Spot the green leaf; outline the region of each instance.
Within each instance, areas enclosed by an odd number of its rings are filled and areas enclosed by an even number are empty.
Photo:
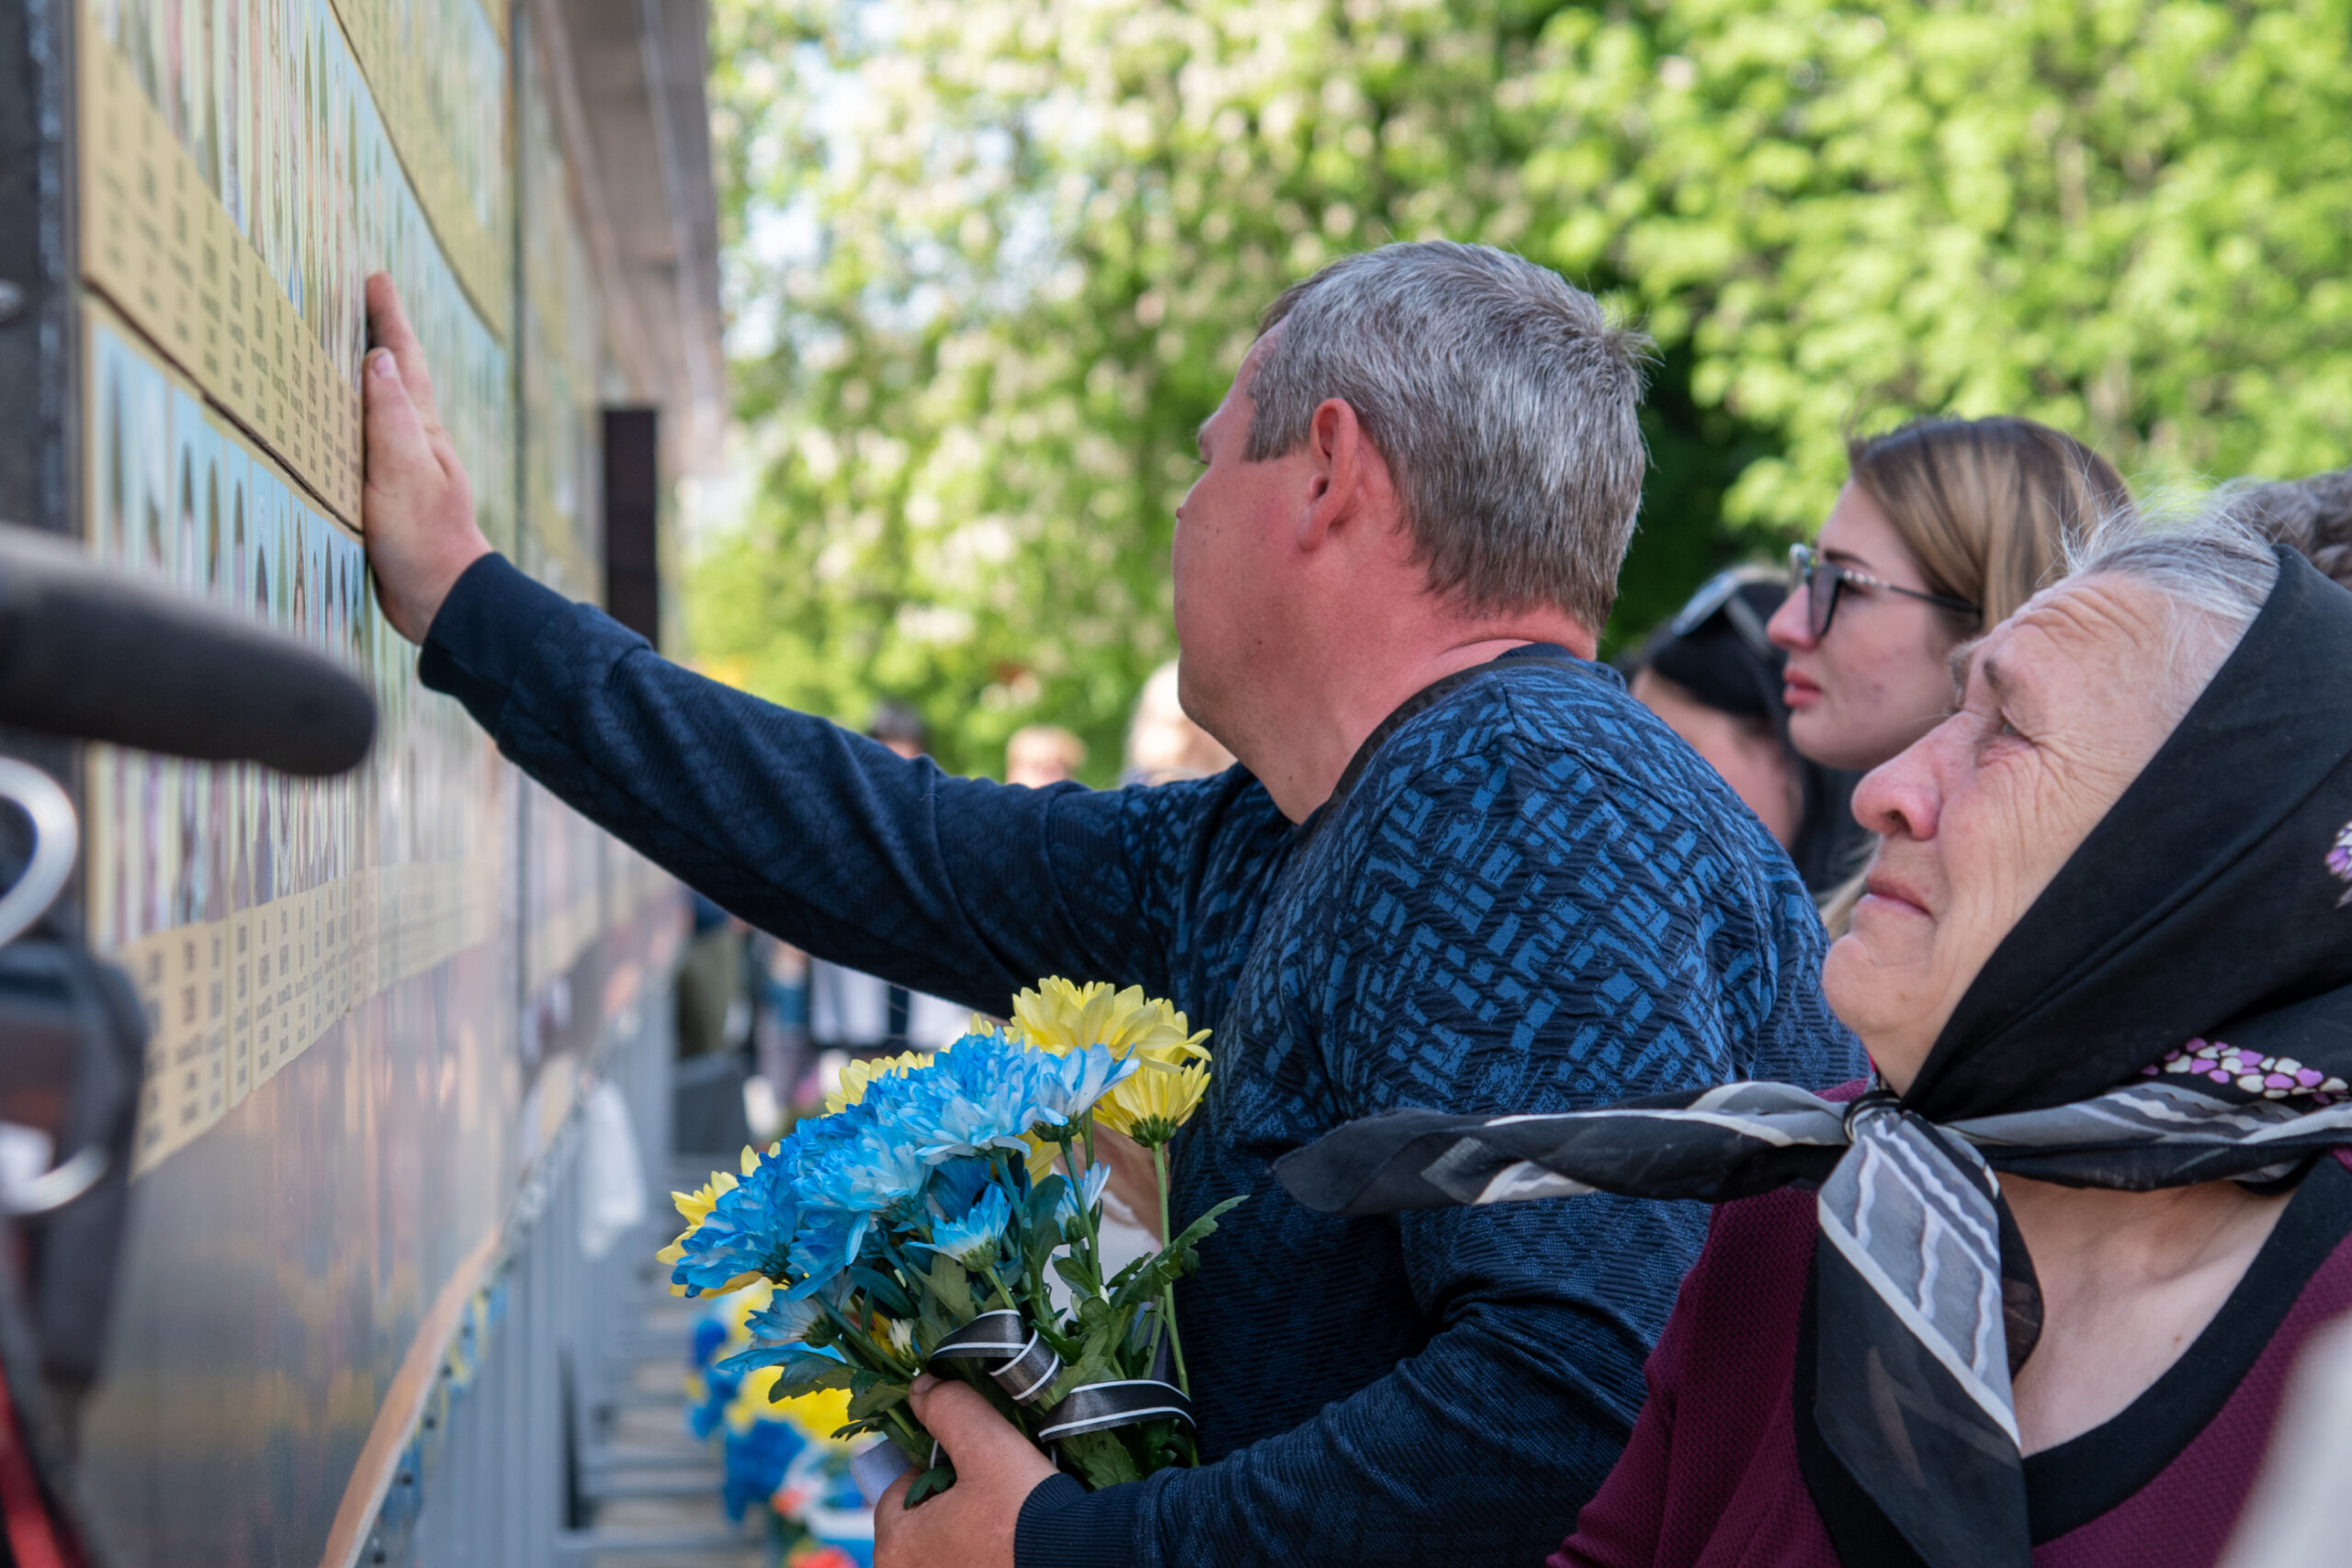
[[[948,1489],[954,1484],[955,1475],[952,1465],[944,1462],[920,1473],[910,1487],[902,1504],[905,1507],[911,1508],[932,1495]]]
[[[821,1390],[852,1388],[856,1378],[873,1374],[855,1371],[846,1364],[828,1357],[809,1356],[784,1364],[770,1392],[771,1402],[776,1402]]]
[[[1218,1228],[1216,1222],[1222,1216],[1247,1201],[1247,1194],[1228,1198],[1208,1210],[1180,1233],[1176,1239],[1162,1249],[1163,1253],[1185,1255],[1196,1247],[1201,1241]]]
[[[1078,1470],[1091,1490],[1141,1480],[1141,1473],[1126,1446],[1114,1432],[1095,1431],[1062,1439],[1058,1446],[1062,1459]]]
[[[956,1259],[940,1255],[934,1257],[926,1280],[930,1293],[936,1298],[953,1325],[970,1321],[977,1314],[969,1275]]]
[[[1083,1338],[1080,1354],[1067,1363],[1055,1381],[1051,1393],[1052,1400],[1057,1402],[1074,1389],[1091,1382],[1113,1380],[1125,1374],[1118,1360],[1117,1335],[1099,1328]]]
[[[858,1419],[871,1419],[905,1402],[908,1396],[908,1384],[877,1382],[855,1393],[848,1406],[849,1416]]]
[[[1091,1273],[1081,1262],[1072,1257],[1057,1255],[1051,1258],[1051,1267],[1069,1288],[1075,1300],[1093,1300],[1094,1283]]]
[[[847,1269],[845,1273],[853,1287],[865,1294],[869,1303],[884,1314],[894,1318],[908,1319],[915,1316],[915,1303],[899,1279],[868,1267],[857,1266]]]

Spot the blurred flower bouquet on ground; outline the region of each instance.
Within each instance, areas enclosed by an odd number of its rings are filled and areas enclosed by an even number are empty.
[[[773,1374],[773,1400],[837,1390],[848,1395],[841,1435],[882,1434],[920,1471],[910,1505],[953,1482],[905,1400],[919,1372],[961,1377],[1091,1488],[1125,1482],[1196,1458],[1173,1287],[1194,1266],[1196,1247],[1239,1197],[1217,1205],[1164,1245],[1105,1278],[1102,1258],[1102,1195],[1111,1172],[1103,1134],[1121,1134],[1150,1155],[1162,1237],[1169,1237],[1167,1146],[1207,1090],[1210,1056],[1180,1012],[1137,990],[1049,979],[1017,997],[1009,1028],[981,1027],[938,1054],[854,1065],[821,1116],[803,1121],[763,1156],[746,1151],[741,1177],[720,1172],[699,1192],[676,1196],[688,1227],[662,1254],[678,1294],[724,1292],[771,1281],[772,1299],[745,1321],[751,1347],[715,1363],[722,1375]]]
[[[847,1392],[825,1389],[781,1400],[771,1399],[777,1370],[721,1371],[717,1364],[751,1347],[749,1320],[771,1303],[774,1287],[765,1282],[710,1299],[710,1307],[697,1323],[689,1358],[687,1426],[694,1437],[716,1444],[722,1459],[722,1503],[731,1522],[756,1514],[763,1526],[768,1562],[785,1568],[873,1568],[874,1518],[851,1472],[851,1445],[832,1436],[846,1421]]]

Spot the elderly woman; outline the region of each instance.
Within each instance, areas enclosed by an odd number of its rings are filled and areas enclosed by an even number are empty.
[[[1959,710],[1860,785],[1856,811],[1885,838],[1850,931],[1826,959],[1826,992],[1873,1057],[1874,1080],[1825,1099],[1757,1083],[1589,1112],[1485,1122],[1408,1111],[1351,1125],[1283,1162],[1281,1179],[1307,1202],[1359,1213],[1603,1190],[1723,1204],[1647,1371],[1649,1394],[1628,1449],[1555,1564],[1990,1568],[2210,1563],[2223,1546],[2266,1443],[2289,1361],[2315,1324],[2352,1306],[2352,691],[2309,671],[2352,669],[2352,595],[2226,515],[2187,529],[2102,538],[2082,567],[1955,659]]]

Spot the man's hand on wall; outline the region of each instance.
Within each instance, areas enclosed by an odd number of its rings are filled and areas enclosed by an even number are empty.
[[[367,278],[366,294],[370,340],[380,346],[368,353],[364,367],[366,476],[363,495],[363,534],[382,608],[394,628],[412,642],[423,642],[444,599],[465,570],[492,548],[475,523],[469,483],[437,412],[423,350],[400,305],[390,276],[379,272]]]

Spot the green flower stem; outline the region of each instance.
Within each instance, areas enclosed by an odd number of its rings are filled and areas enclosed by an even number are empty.
[[[1093,1204],[1080,1203],[1078,1207],[1088,1243],[1085,1263],[1098,1295],[1107,1294],[1107,1288],[1101,1264],[1101,1244]],[[1067,1129],[1060,1129],[1056,1140],[1062,1152],[1067,1179],[1071,1182],[1074,1196],[1082,1196],[1078,1191],[1079,1168],[1074,1156],[1073,1142]],[[1089,1168],[1093,1163],[1091,1145],[1092,1123],[1091,1114],[1085,1123],[1089,1143]]]
[[[1189,1380],[1174,1311],[1173,1284],[1172,1280],[1162,1284],[1160,1316],[1164,1319],[1181,1391],[1190,1397]],[[1170,1211],[1170,1185],[1165,1142],[1152,1146],[1159,1197],[1163,1249],[1172,1237]],[[1157,1352],[1156,1331],[1154,1356]]]
[[[933,1441],[915,1423],[908,1406],[903,1404],[892,1407],[886,1414],[897,1429],[893,1438],[904,1438],[898,1445],[915,1461],[925,1468],[930,1467]]]
[[[994,1262],[983,1266],[984,1276],[994,1290],[1005,1309],[1018,1311],[1019,1307],[1012,1293],[1002,1281]]]

